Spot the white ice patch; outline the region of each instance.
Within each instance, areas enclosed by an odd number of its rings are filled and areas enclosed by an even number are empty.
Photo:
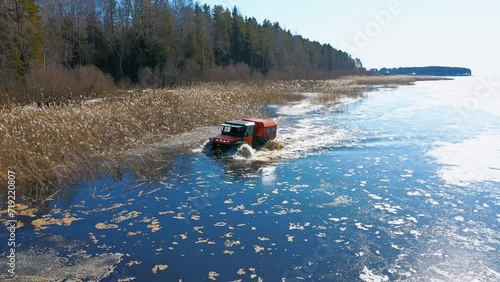
[[[467,186],[470,182],[493,181],[500,181],[500,133],[487,133],[474,138],[456,144],[450,143],[436,143],[437,147],[427,154],[437,159],[437,162],[445,165],[438,170],[439,175],[447,182],[454,185]]]
[[[490,114],[500,116],[500,88],[499,77],[494,75],[484,76],[478,76],[474,76],[457,79],[450,81],[442,81],[439,83],[434,83],[430,81],[418,83],[430,88],[435,91],[429,91],[428,96],[431,99],[425,100],[430,107],[436,105],[452,106],[456,108],[456,114],[468,117],[468,111],[473,110],[481,110]]]

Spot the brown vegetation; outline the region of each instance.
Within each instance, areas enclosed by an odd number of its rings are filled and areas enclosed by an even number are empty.
[[[74,69],[67,69],[60,67],[46,66],[43,68],[32,69],[26,76],[26,84],[19,84],[8,91],[0,95],[0,105],[11,104],[26,104],[33,103],[38,105],[51,106],[58,106],[67,103],[107,96],[116,89],[111,77],[105,74],[95,66],[80,66]]]
[[[225,120],[245,116],[260,116],[262,106],[272,104],[281,104],[302,99],[301,93],[309,92],[322,93],[331,101],[346,95],[362,95],[357,84],[362,81],[366,84],[406,84],[408,78],[368,77],[348,77],[343,79],[320,81],[259,81],[220,83],[204,83],[191,86],[184,86],[173,89],[162,89],[146,91],[123,91],[115,93],[110,97],[92,101],[73,103],[58,107],[29,107],[9,106],[0,110],[0,159],[0,179],[6,179],[6,173],[8,169],[15,171],[18,180],[24,183],[35,183],[38,188],[58,187],[62,183],[99,172],[113,172],[117,165],[112,161],[121,159],[127,151],[163,140],[173,135],[189,131],[197,127],[217,124]]]
[[[271,140],[265,143],[267,144],[264,145],[264,149],[267,150],[271,151],[280,150],[284,148],[284,146],[278,141],[275,140]]]

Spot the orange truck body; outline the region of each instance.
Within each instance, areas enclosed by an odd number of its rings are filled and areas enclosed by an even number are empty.
[[[255,148],[257,148],[263,145],[270,140],[275,139],[277,132],[277,123],[271,120],[256,118],[242,118],[244,119],[228,121],[220,125],[222,130],[220,135],[210,138],[212,142],[212,149],[217,149],[222,150],[241,144],[245,143]]]

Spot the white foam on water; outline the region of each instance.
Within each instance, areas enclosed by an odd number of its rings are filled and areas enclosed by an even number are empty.
[[[284,127],[279,129],[276,141],[280,142],[284,147],[283,149],[275,151],[270,151],[262,150],[257,152],[256,158],[264,160],[269,159],[281,159],[300,158],[312,154],[314,150],[329,148],[347,140],[352,140],[352,132],[350,132],[346,129],[335,129],[328,125],[321,125],[321,120],[315,119],[303,119],[293,126]]]
[[[307,99],[297,102],[293,103],[283,106],[278,106],[276,113],[283,116],[298,116],[307,114],[315,111],[322,110],[333,105],[336,108],[343,105],[348,105],[360,101],[363,97],[349,97],[345,96],[338,99],[329,103],[323,104],[318,104],[311,101],[311,97],[312,98],[318,97],[322,95],[321,93],[300,93]]]
[[[290,116],[305,115],[307,113],[322,109],[325,106],[321,105],[317,105],[313,104],[308,100],[306,100],[299,102],[284,106],[279,107],[277,111],[277,114],[281,115]]]
[[[356,98],[350,97],[343,97],[339,99],[338,102],[341,105],[346,105],[354,103],[359,101],[362,100],[363,97],[354,97]]]
[[[249,145],[245,143],[245,144],[240,145],[237,149],[235,155],[234,153],[233,158],[238,159],[242,159],[240,158],[247,159],[251,159],[255,157],[256,151]]]
[[[332,117],[319,116],[321,117],[314,117],[306,116],[309,113],[320,109],[324,109],[326,105],[320,105],[312,104],[309,99],[304,99],[303,101],[283,106],[277,106],[277,113],[283,116],[276,119],[279,125],[276,141],[280,142],[284,147],[283,149],[274,151],[262,150],[255,151],[252,147],[243,145],[235,152],[229,152],[224,155],[237,160],[247,160],[268,161],[278,159],[285,159],[305,157],[313,153],[315,150],[329,148],[342,142],[349,141],[355,142],[354,136],[360,132],[356,129],[334,128],[327,121]],[[278,120],[287,118],[284,116],[300,116],[305,115],[305,118],[292,125],[282,125]],[[335,107],[352,103],[359,101],[362,97],[356,98],[344,97],[334,104]],[[208,141],[199,148],[192,151],[194,152],[204,152],[208,145]],[[311,97],[320,94],[314,93],[306,93],[305,97]]]
[[[468,186],[471,182],[494,181],[500,181],[500,133],[485,133],[475,138],[469,139],[459,143],[436,143],[434,149],[427,153],[436,159],[438,163],[445,164],[438,171],[441,178],[451,184],[462,186]]]

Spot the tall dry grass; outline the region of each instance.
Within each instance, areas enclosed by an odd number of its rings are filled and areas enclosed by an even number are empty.
[[[381,84],[385,85],[389,79],[385,77],[380,82],[377,77],[348,77],[343,79],[320,81],[260,81],[217,83],[204,83],[191,86],[184,86],[173,89],[160,89],[148,91],[122,92],[122,98],[113,93],[113,98],[104,99],[90,103],[74,103],[59,107],[44,107],[40,108],[11,106],[0,109],[0,179],[6,179],[7,170],[15,171],[19,182],[35,185],[37,193],[50,192],[64,183],[86,176],[95,176],[101,172],[112,172],[121,169],[115,165],[128,150],[165,139],[172,135],[188,131],[200,126],[215,125],[225,120],[249,116],[259,116],[263,105],[286,103],[304,98],[298,93],[311,92],[327,94],[329,101],[347,95],[361,95],[358,83],[374,85]],[[401,79],[394,79],[393,83],[401,83]]]
[[[4,91],[0,96],[0,107],[10,103],[21,104],[34,103],[42,105],[61,105],[65,103],[106,96],[106,94],[113,92],[116,87],[113,83],[113,79],[94,66],[80,66],[73,69],[68,69],[61,67],[48,65],[41,68],[35,68],[28,72],[22,82],[15,83],[15,86],[8,87],[0,84],[0,91]]]

